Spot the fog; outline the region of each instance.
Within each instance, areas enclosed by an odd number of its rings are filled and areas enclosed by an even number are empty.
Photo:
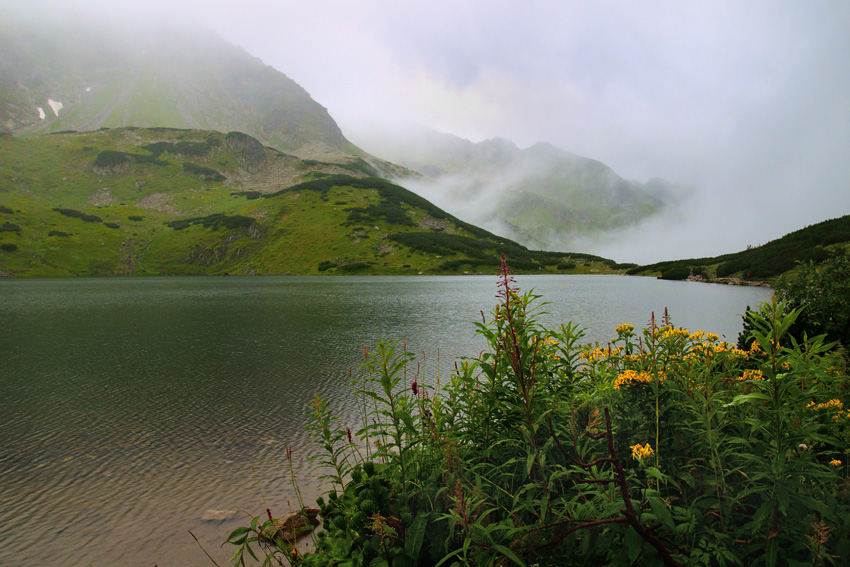
[[[654,176],[695,187],[697,192],[673,213],[624,232],[579,243],[587,249],[622,261],[639,262],[731,252],[769,240],[806,225],[850,213],[850,72],[850,4],[841,1],[779,2],[598,2],[442,1],[404,3],[373,0],[300,2],[263,0],[46,1],[0,0],[4,13],[30,21],[65,20],[96,22],[190,22],[206,26],[296,80],[336,119],[349,139],[369,150],[369,133],[374,126],[419,124],[476,141],[502,136],[525,148],[541,140],[605,163],[625,178],[643,182]],[[438,204],[451,210],[451,200]]]

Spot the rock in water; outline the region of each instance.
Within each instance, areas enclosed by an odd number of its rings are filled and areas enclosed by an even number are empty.
[[[286,543],[293,544],[299,539],[309,533],[320,524],[320,520],[318,519],[319,509],[315,508],[305,508],[299,512],[290,513],[279,519],[274,519],[272,524],[263,530],[261,537],[271,543],[281,540]]]
[[[235,510],[229,510],[209,509],[204,512],[201,517],[201,521],[214,522],[222,522],[234,518],[239,512]]]

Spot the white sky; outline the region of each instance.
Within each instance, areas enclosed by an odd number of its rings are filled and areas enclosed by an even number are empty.
[[[728,252],[764,242],[811,223],[850,213],[850,3],[845,0],[768,1],[635,1],[431,0],[427,1],[339,0],[172,0],[70,1],[30,0],[25,8],[32,17],[65,18],[70,13],[120,15],[130,20],[181,18],[205,24],[298,82],[333,115],[352,142],[371,125],[418,123],[477,141],[498,135],[513,140],[522,148],[544,140],[569,151],[605,162],[624,177],[644,181],[653,176],[697,185],[699,194],[679,221],[671,218],[638,233],[609,243],[618,260],[643,261]],[[15,0],[0,0],[1,7],[24,4]],[[605,242],[594,244],[596,251],[606,251]]]

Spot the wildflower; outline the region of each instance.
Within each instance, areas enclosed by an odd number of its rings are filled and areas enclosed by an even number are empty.
[[[743,376],[739,379],[746,381],[763,381],[764,379],[763,375],[761,370],[745,370]]]
[[[621,386],[636,383],[649,383],[653,381],[653,376],[646,372],[637,372],[633,370],[626,370],[619,375],[614,384],[615,389],[619,390]],[[659,375],[659,382],[664,378]]]
[[[842,461],[837,459],[832,459],[829,464],[830,466],[837,467],[842,465]]]
[[[816,405],[814,401],[807,404],[807,408],[815,410],[815,411],[823,409],[830,409],[843,410],[843,402],[838,399],[834,399]]]
[[[416,380],[414,380],[411,385],[411,389],[414,395],[418,396],[418,384]]]
[[[630,447],[632,451],[632,457],[637,460],[641,461],[645,458],[655,454],[650,444],[646,443],[645,445],[637,444]]]
[[[619,325],[615,330],[618,335],[631,335],[634,329],[634,325],[626,323]]]
[[[758,341],[754,340],[753,341],[749,349],[750,353],[755,354],[763,351],[762,350],[761,347]]]

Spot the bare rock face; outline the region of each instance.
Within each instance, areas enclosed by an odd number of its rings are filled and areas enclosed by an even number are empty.
[[[241,167],[250,173],[257,173],[265,164],[267,160],[267,155],[264,146],[256,139],[246,134],[239,132],[229,132],[225,137],[224,146],[229,150],[233,151],[237,160]]]
[[[291,513],[279,519],[275,519],[272,525],[263,530],[261,537],[271,542],[281,540],[286,543],[294,544],[299,539],[305,536],[321,523],[318,517],[319,509],[315,508],[304,508],[303,511]]]

